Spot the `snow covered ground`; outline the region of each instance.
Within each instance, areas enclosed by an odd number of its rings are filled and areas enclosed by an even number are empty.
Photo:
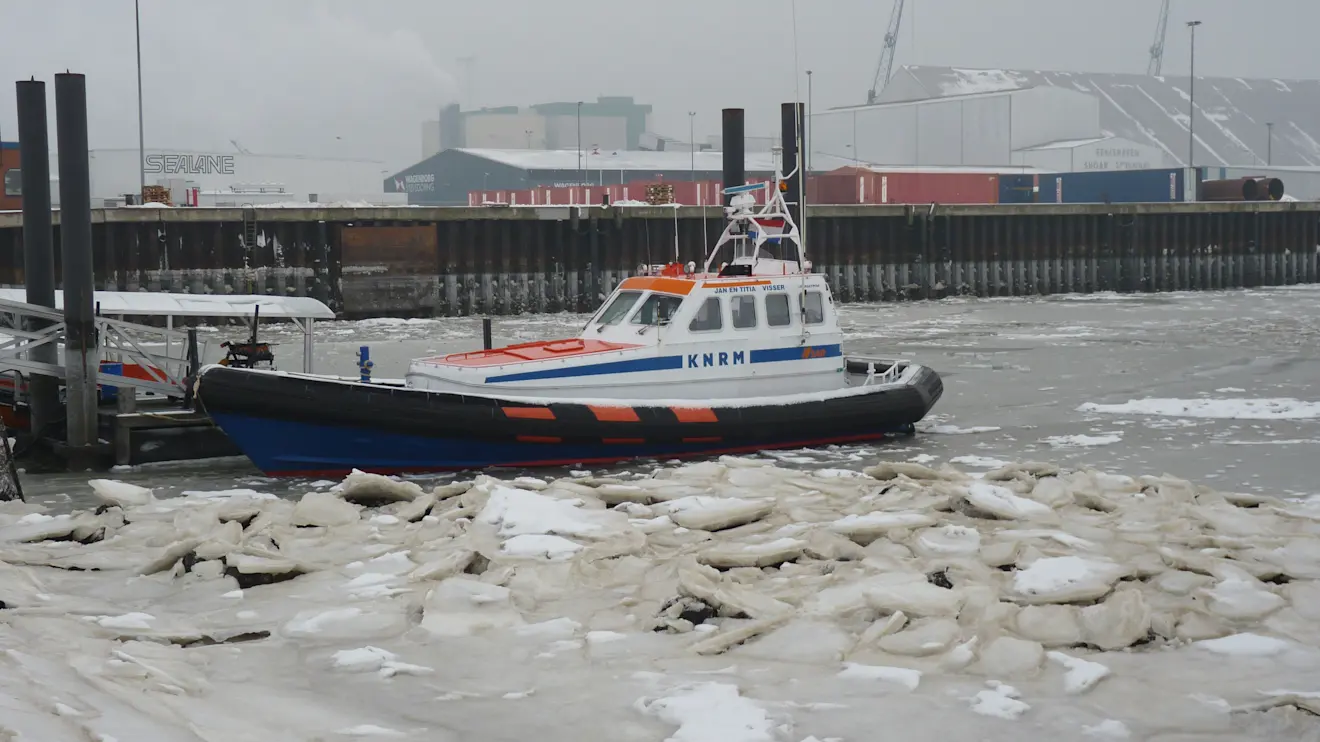
[[[244,489],[159,498],[150,490],[108,480],[94,483],[102,508],[52,516],[22,503],[0,506],[0,738],[22,740],[344,740],[351,739],[741,742],[877,739],[877,721],[911,739],[1317,740],[1320,699],[1320,503],[1214,491],[1170,476],[1133,477],[1026,462],[976,474],[897,461],[856,470],[798,470],[768,456],[659,467],[644,474],[462,479],[434,487],[358,474],[308,490],[295,501]]]
[[[943,374],[947,392],[917,437],[888,444],[780,452],[694,464],[646,462],[591,472],[565,469],[388,480],[359,474],[344,482],[263,479],[242,462],[116,471],[110,481],[71,475],[25,478],[31,505],[0,505],[0,740],[171,740],[364,739],[737,742],[916,740],[1319,740],[1320,682],[1320,504],[1313,466],[1320,440],[1320,311],[1314,287],[1253,291],[946,301],[842,307],[850,352],[917,357]],[[370,344],[378,378],[401,375],[408,357],[470,349],[480,341],[478,318],[322,323],[317,371],[352,375],[357,346]],[[584,316],[497,318],[497,343],[572,333]],[[272,328],[282,366],[297,367],[298,339]]]

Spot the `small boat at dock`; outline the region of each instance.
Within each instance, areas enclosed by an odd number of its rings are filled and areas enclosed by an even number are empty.
[[[787,177],[778,173],[770,182],[729,188],[728,224],[700,267],[690,262],[644,267],[620,283],[576,337],[412,360],[403,384],[383,384],[312,375],[214,365],[201,369],[195,395],[215,423],[268,475],[332,476],[356,469],[384,474],[494,467],[532,467],[611,463],[640,458],[682,458],[860,442],[909,433],[941,397],[942,383],[936,371],[908,360],[848,356],[826,277],[813,271],[786,201]],[[764,206],[757,206],[752,191],[765,189]]]

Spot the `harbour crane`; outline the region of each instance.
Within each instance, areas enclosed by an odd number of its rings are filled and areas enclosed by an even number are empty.
[[[884,43],[881,55],[875,71],[872,84],[867,96],[867,104],[874,104],[880,92],[891,77],[905,0],[895,0],[887,32],[884,37]]]
[[[1149,51],[1150,55],[1147,72],[1148,75],[1161,76],[1164,49],[1170,12],[1170,0],[1162,0],[1161,8],[1156,30],[1154,41]]]

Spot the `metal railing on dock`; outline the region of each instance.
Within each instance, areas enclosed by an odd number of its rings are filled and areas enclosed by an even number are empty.
[[[190,368],[189,333],[130,323],[105,317],[96,317],[94,323],[101,360],[122,364],[120,374],[97,371],[97,383],[111,387],[138,389],[169,397],[184,397]],[[35,358],[33,351],[43,346],[58,344],[66,330],[61,311],[13,301],[0,300],[0,332],[10,337],[0,342],[0,374],[18,372],[26,375],[39,374],[65,379],[66,370],[63,364],[44,362]],[[147,348],[163,346],[165,352],[155,352]]]

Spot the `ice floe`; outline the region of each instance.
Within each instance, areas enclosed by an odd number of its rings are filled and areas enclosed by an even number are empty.
[[[1133,400],[1118,404],[1085,403],[1079,407],[1078,411],[1117,414],[1220,419],[1269,420],[1307,420],[1320,418],[1320,403],[1303,401],[1290,398],[1268,398],[1174,399],[1148,398]]]
[[[1320,546],[1320,511],[1293,500],[1215,490],[1171,476],[1132,476],[1032,462],[966,461],[974,473],[930,459],[847,463],[848,469],[786,468],[783,458],[728,458],[637,473],[502,478],[480,475],[435,485],[359,473],[288,500],[239,489],[169,496],[96,480],[96,511],[51,512],[23,503],[0,503],[0,739],[518,739],[575,742],[608,728],[610,737],[643,740],[762,742],[874,738],[876,717],[912,738],[1144,739],[1184,727],[1207,740],[1304,739],[1320,702]]]

